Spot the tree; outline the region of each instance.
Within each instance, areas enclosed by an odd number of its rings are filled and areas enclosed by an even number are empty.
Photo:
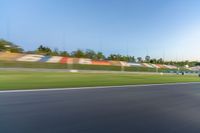
[[[163,64],[164,62],[162,58],[161,58],[157,60],[158,65],[159,64]]]
[[[96,59],[100,60],[104,60],[105,58],[104,54],[101,52],[97,52],[96,57]]]
[[[60,51],[60,56],[62,56],[66,57],[70,56],[68,52],[66,51]]]
[[[145,62],[149,63],[151,58],[149,58],[151,57],[147,55],[145,58]]]
[[[157,63],[157,60],[155,59],[150,59],[150,63],[155,64]]]
[[[35,52],[38,54],[40,54],[51,55],[52,54],[52,50],[48,47],[46,47],[42,45],[40,45]]]
[[[137,57],[137,61],[141,63],[142,61],[143,63],[142,57]]]
[[[59,56],[60,54],[59,50],[56,48],[50,53],[50,55],[55,56]]]
[[[116,60],[116,55],[115,54],[111,54],[106,58],[109,60]]]
[[[85,53],[85,57],[91,59],[97,59],[96,52],[92,50],[88,49],[87,49]]]
[[[84,58],[85,56],[85,55],[84,51],[83,51],[79,49],[77,50],[72,52],[71,55],[73,57],[80,58]]]
[[[0,40],[0,51],[8,51],[12,52],[21,53],[24,51],[20,46],[16,45],[11,42],[1,39]]]
[[[108,56],[108,60],[112,60],[117,61],[123,60],[122,57],[122,55],[118,54],[111,54]]]
[[[133,56],[125,56],[125,60],[123,61],[131,62],[135,62],[135,57]]]
[[[133,56],[127,56],[129,55],[125,56],[118,54],[110,54],[107,59],[109,60],[122,61],[131,62],[135,62],[135,57]]]

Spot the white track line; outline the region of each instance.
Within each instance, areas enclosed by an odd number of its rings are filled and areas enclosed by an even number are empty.
[[[200,82],[190,82],[186,83],[172,83],[156,84],[152,84],[136,85],[129,85],[113,86],[106,86],[90,87],[83,87],[67,88],[60,88],[44,89],[37,89],[21,90],[10,90],[0,91],[0,93],[8,93],[23,92],[32,92],[47,91],[54,91],[69,90],[75,90],[88,89],[92,89],[107,88],[114,88],[129,87],[141,87],[156,86],[164,86],[168,85],[166,86],[171,85],[180,85],[195,84],[200,84]]]

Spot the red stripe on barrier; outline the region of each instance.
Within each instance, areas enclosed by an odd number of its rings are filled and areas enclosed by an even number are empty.
[[[111,65],[111,63],[106,61],[92,61],[92,65]]]
[[[68,60],[68,57],[63,57],[60,61],[61,64],[66,64]]]

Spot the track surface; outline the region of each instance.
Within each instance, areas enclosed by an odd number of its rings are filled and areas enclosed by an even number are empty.
[[[193,83],[195,84],[179,85],[174,85],[129,87],[109,88],[94,89],[74,90],[62,90],[26,92],[16,92],[0,93],[0,133],[200,133],[200,83]]]

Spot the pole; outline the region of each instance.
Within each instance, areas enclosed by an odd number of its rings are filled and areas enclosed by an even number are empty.
[[[158,73],[158,67],[156,67],[156,73]]]

